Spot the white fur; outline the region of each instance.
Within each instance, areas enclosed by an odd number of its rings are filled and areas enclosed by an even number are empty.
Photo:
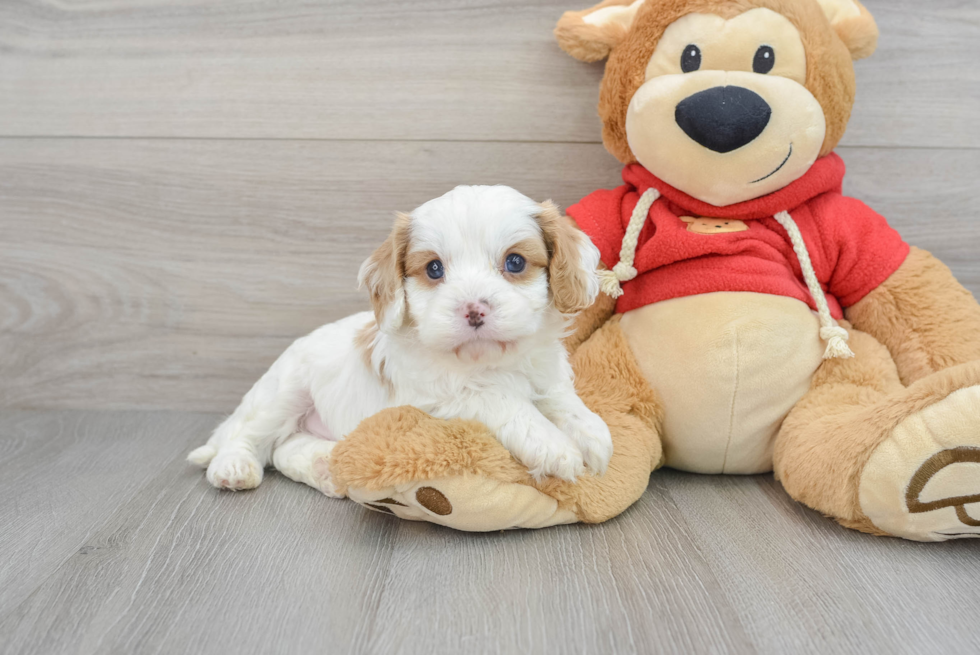
[[[213,486],[235,490],[252,488],[261,483],[263,468],[272,464],[286,476],[335,495],[327,465],[332,447],[364,419],[386,408],[411,404],[437,417],[480,420],[537,478],[550,475],[572,480],[588,466],[595,473],[604,473],[613,451],[609,430],[602,420],[586,408],[574,391],[571,366],[561,340],[571,322],[552,305],[546,270],[519,285],[507,279],[501,267],[510,247],[526,238],[542,238],[536,217],[542,207],[508,187],[459,187],[419,208],[411,215],[409,252],[434,251],[445,264],[445,278],[436,286],[414,278],[403,279],[394,300],[376,314],[363,312],[322,327],[293,343],[246,395],[236,411],[218,427],[206,445],[193,451],[187,459],[208,469],[207,477]],[[593,300],[598,292],[598,251],[584,235],[576,236],[587,292]],[[484,325],[472,328],[463,309],[476,301],[487,308]],[[370,347],[370,366],[356,339],[377,320],[380,326]],[[361,269],[361,278],[370,288],[377,266],[369,259]]]

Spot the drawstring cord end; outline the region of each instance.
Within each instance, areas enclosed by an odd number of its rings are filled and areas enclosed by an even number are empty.
[[[621,282],[627,282],[636,278],[638,274],[638,270],[624,262],[620,262],[614,267],[612,271],[600,271],[600,290],[615,300],[622,296],[624,292],[621,286]]]
[[[620,298],[624,293],[617,277],[614,271],[604,270],[598,272],[600,281],[600,288],[601,292],[614,299]]]
[[[856,357],[847,344],[849,337],[847,330],[839,326],[821,328],[820,334],[821,338],[827,342],[827,347],[823,359],[847,359]]]
[[[602,292],[614,299],[618,299],[624,294],[621,283],[630,281],[638,277],[638,271],[633,265],[638,245],[638,237],[647,218],[653,204],[660,196],[660,192],[653,188],[645,191],[639,199],[633,211],[622,243],[619,262],[614,266],[612,271],[600,271],[600,288]]]

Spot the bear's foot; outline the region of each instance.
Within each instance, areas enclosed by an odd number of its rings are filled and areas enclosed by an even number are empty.
[[[518,528],[540,528],[579,521],[567,503],[560,503],[555,490],[570,484],[556,479],[537,484],[525,468],[480,424],[462,420],[440,421],[410,406],[385,410],[370,418],[334,448],[329,460],[331,479],[338,492],[369,509],[408,520],[427,521],[465,531],[484,532]],[[553,491],[545,494],[539,486]]]
[[[980,537],[980,384],[959,389],[902,420],[872,453],[861,475],[859,495],[861,509],[876,527],[889,534],[917,541],[943,541],[951,539]]]
[[[556,500],[527,485],[503,482],[482,476],[463,475],[407,484],[379,490],[349,489],[348,494],[351,499],[372,510],[390,514],[406,520],[427,521],[465,531],[483,532],[523,528],[535,529],[577,522],[574,512],[560,508]]]

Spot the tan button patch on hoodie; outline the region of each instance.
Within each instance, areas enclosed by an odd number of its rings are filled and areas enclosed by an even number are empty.
[[[687,231],[694,233],[707,235],[747,231],[749,228],[747,224],[741,220],[729,219],[701,218],[697,218],[689,216],[681,216],[681,220],[688,224]]]

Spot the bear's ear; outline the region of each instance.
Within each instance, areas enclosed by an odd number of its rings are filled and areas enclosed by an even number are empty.
[[[570,55],[582,61],[591,62],[605,59],[613,48],[625,37],[635,17],[638,10],[645,0],[604,0],[597,5],[587,10],[565,12],[559,21],[554,32],[561,48]]]
[[[856,60],[870,56],[876,50],[879,33],[875,20],[868,10],[857,0],[817,0],[830,21],[833,28],[851,52],[852,58]]]

